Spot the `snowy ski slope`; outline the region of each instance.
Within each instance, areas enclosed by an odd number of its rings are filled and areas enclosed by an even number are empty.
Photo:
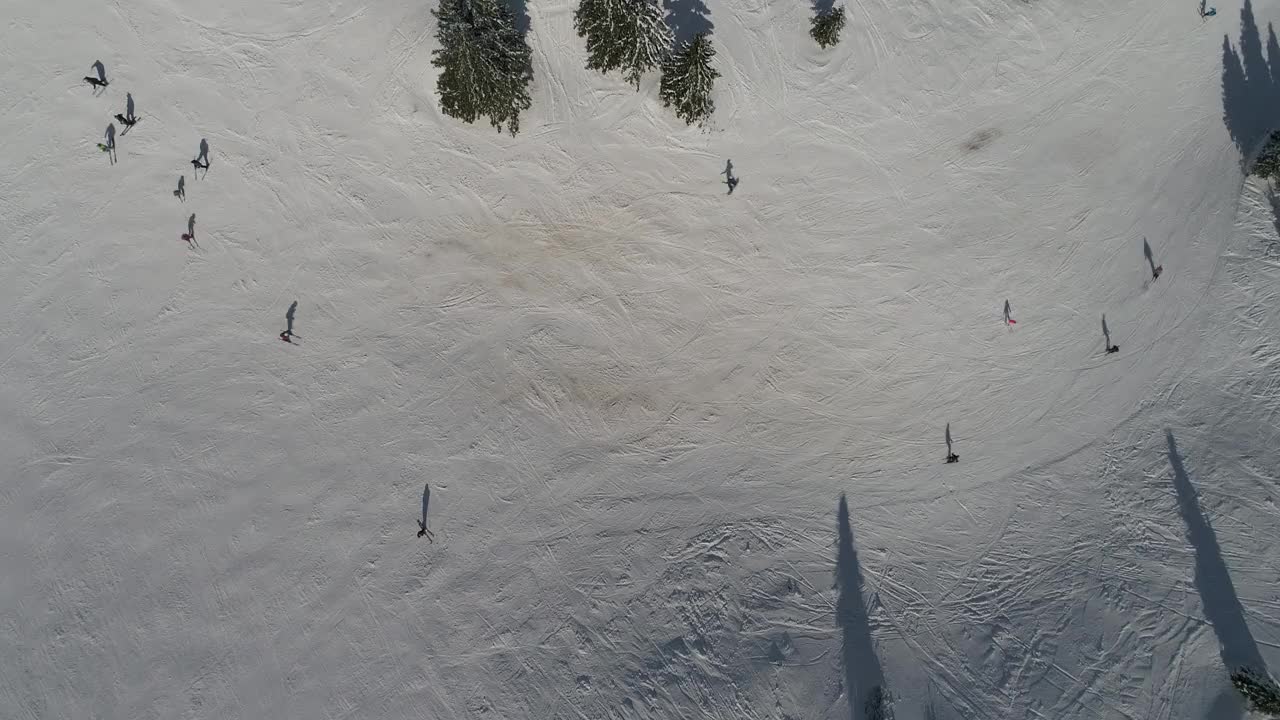
[[[1240,169],[1280,107],[1280,47],[1265,47],[1280,3],[1225,4],[1203,21],[1191,0],[854,0],[841,44],[823,52],[808,37],[807,3],[709,0],[706,19],[680,0],[681,22],[712,23],[720,73],[712,129],[690,129],[658,104],[656,75],[639,89],[587,70],[568,1],[528,5],[535,101],[516,139],[442,117],[435,103],[431,1],[8,0],[0,28],[0,469],[0,718],[767,720],[859,718],[872,685],[888,686],[897,719],[1208,720],[1243,717],[1223,663],[1280,664],[1280,534],[1276,502],[1280,428],[1280,238],[1267,192]],[[143,121],[118,140],[116,165],[94,147],[130,91]],[[100,58],[112,84],[97,96],[81,79]],[[188,161],[207,138],[211,168],[197,180]],[[295,299],[297,345],[276,339]],[[728,196],[720,173],[730,158],[742,183]],[[429,482],[428,538],[414,538]],[[960,463],[943,464],[948,422]],[[1165,273],[1152,283],[1143,238]],[[1103,353],[1102,316],[1120,352]],[[196,247],[179,239],[194,212]]]

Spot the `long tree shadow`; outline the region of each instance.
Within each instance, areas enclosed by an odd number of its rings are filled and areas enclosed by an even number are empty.
[[[528,13],[526,0],[505,0],[504,4],[512,14],[514,18],[516,28],[522,36],[528,33],[531,23]]]
[[[710,17],[710,10],[702,0],[663,0],[663,6],[667,12],[667,22],[672,32],[677,46],[689,41],[696,35],[702,33],[711,33],[714,27]]]
[[[1233,673],[1247,667],[1267,678],[1267,668],[1256,643],[1246,623],[1242,607],[1237,596],[1214,531],[1201,509],[1196,492],[1189,479],[1170,430],[1166,430],[1169,460],[1174,473],[1173,482],[1177,494],[1180,512],[1187,527],[1186,535],[1194,550],[1195,558],[1194,583],[1201,598],[1205,614],[1212,626],[1219,642],[1221,658],[1228,671]]]
[[[869,618],[862,594],[863,582],[853,538],[846,498],[842,493],[839,501],[838,518],[838,543],[836,565],[836,581],[838,592],[836,619],[843,635],[842,648],[846,690],[851,720],[874,720],[867,707],[883,696],[884,676],[870,633]]]
[[[1259,29],[1255,20],[1250,0],[1246,0],[1241,11],[1241,26],[1238,50],[1232,47],[1229,37],[1224,34],[1222,84],[1224,115],[1224,122],[1245,163],[1254,155],[1260,142],[1279,124],[1276,119],[1280,113],[1280,46],[1273,28],[1269,22],[1265,55]]]

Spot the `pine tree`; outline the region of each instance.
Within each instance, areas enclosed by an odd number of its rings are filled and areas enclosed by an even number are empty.
[[[433,52],[432,64],[442,69],[436,86],[444,114],[472,123],[481,116],[487,116],[494,127],[502,132],[504,126],[514,136],[519,130],[519,113],[532,106],[527,87],[532,78],[531,52],[523,35],[517,30],[514,16],[502,0],[441,0],[439,8],[433,12],[438,20],[437,37],[441,46]]]
[[[1251,173],[1274,180],[1280,180],[1280,132],[1273,132],[1254,163]]]
[[[864,717],[868,720],[894,720],[894,714],[892,708],[892,695],[882,686],[875,686],[868,695],[864,708]]]
[[[1280,689],[1275,682],[1249,668],[1244,668],[1231,673],[1231,680],[1238,691],[1248,700],[1251,707],[1254,711],[1265,713],[1280,719]]]
[[[711,97],[714,81],[720,74],[710,65],[715,52],[708,33],[699,33],[673,53],[663,65],[660,95],[665,106],[675,106],[676,115],[690,124],[696,123],[703,125],[714,111],[714,103]]]
[[[663,11],[656,0],[582,0],[574,15],[576,32],[586,40],[587,68],[603,72],[621,70],[626,81],[638,86],[643,73],[659,67],[672,43],[672,34],[663,17]]]
[[[845,24],[845,6],[841,6],[818,12],[813,18],[810,33],[814,40],[823,48],[834,45],[839,42],[839,35]]]

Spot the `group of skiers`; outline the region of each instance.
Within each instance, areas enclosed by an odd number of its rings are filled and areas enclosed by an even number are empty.
[[[105,67],[99,59],[90,66],[95,70],[95,75],[84,76],[84,81],[91,85],[95,94],[109,86],[109,82],[106,77]],[[134,113],[134,102],[131,93],[127,93],[125,113],[115,113],[114,118],[126,128],[119,134],[124,135],[136,124],[139,118]],[[114,164],[116,160],[116,129],[114,123],[109,123],[105,133],[105,142],[98,143],[99,150],[108,153],[110,161]]]
[[[1146,238],[1143,238],[1143,249],[1145,258],[1149,264],[1153,282],[1159,278],[1163,271],[1163,266],[1155,264],[1152,251]],[[1119,353],[1119,346],[1111,342],[1110,333],[1105,314],[1102,317],[1102,327],[1104,334],[1104,348],[1105,354]],[[952,451],[952,442],[949,423],[945,431],[945,439],[947,447],[947,454],[944,461],[949,464],[958,462],[960,456]],[[1003,313],[1004,321],[1008,327],[1016,324],[1016,320],[1012,318],[1011,304],[1007,299],[1004,304]]]

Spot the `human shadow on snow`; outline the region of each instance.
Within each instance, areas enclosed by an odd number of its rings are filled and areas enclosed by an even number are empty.
[[[675,43],[677,47],[690,40],[696,35],[702,33],[711,33],[714,27],[710,17],[710,11],[703,0],[663,0],[663,6],[667,12],[667,22],[673,34]]]
[[[1171,431],[1166,430],[1169,460],[1173,470],[1173,483],[1178,499],[1179,509],[1186,526],[1186,537],[1194,549],[1195,563],[1194,584],[1201,598],[1205,615],[1211,624],[1219,642],[1222,661],[1230,673],[1248,667],[1263,677],[1268,677],[1266,665],[1245,621],[1243,609],[1237,596],[1213,528],[1201,508],[1197,494],[1187,474]]]
[[[1232,47],[1229,36],[1224,33],[1222,84],[1224,122],[1246,165],[1258,150],[1258,146],[1278,124],[1276,118],[1280,116],[1280,45],[1273,27],[1269,22],[1264,55],[1262,38],[1254,17],[1250,0],[1246,0],[1241,10],[1241,27],[1238,49]]]
[[[863,596],[863,581],[855,548],[846,498],[841,494],[838,511],[838,542],[835,574],[838,593],[836,608],[836,621],[842,632],[842,657],[845,675],[845,690],[848,700],[851,720],[871,720],[865,714],[868,703],[884,685],[884,675],[870,633],[869,618]]]
[[[430,543],[434,541],[434,534],[426,527],[430,496],[430,492],[429,483],[425,483],[422,498],[422,506],[421,517],[418,521],[419,527],[419,531],[417,537],[427,537]]]

